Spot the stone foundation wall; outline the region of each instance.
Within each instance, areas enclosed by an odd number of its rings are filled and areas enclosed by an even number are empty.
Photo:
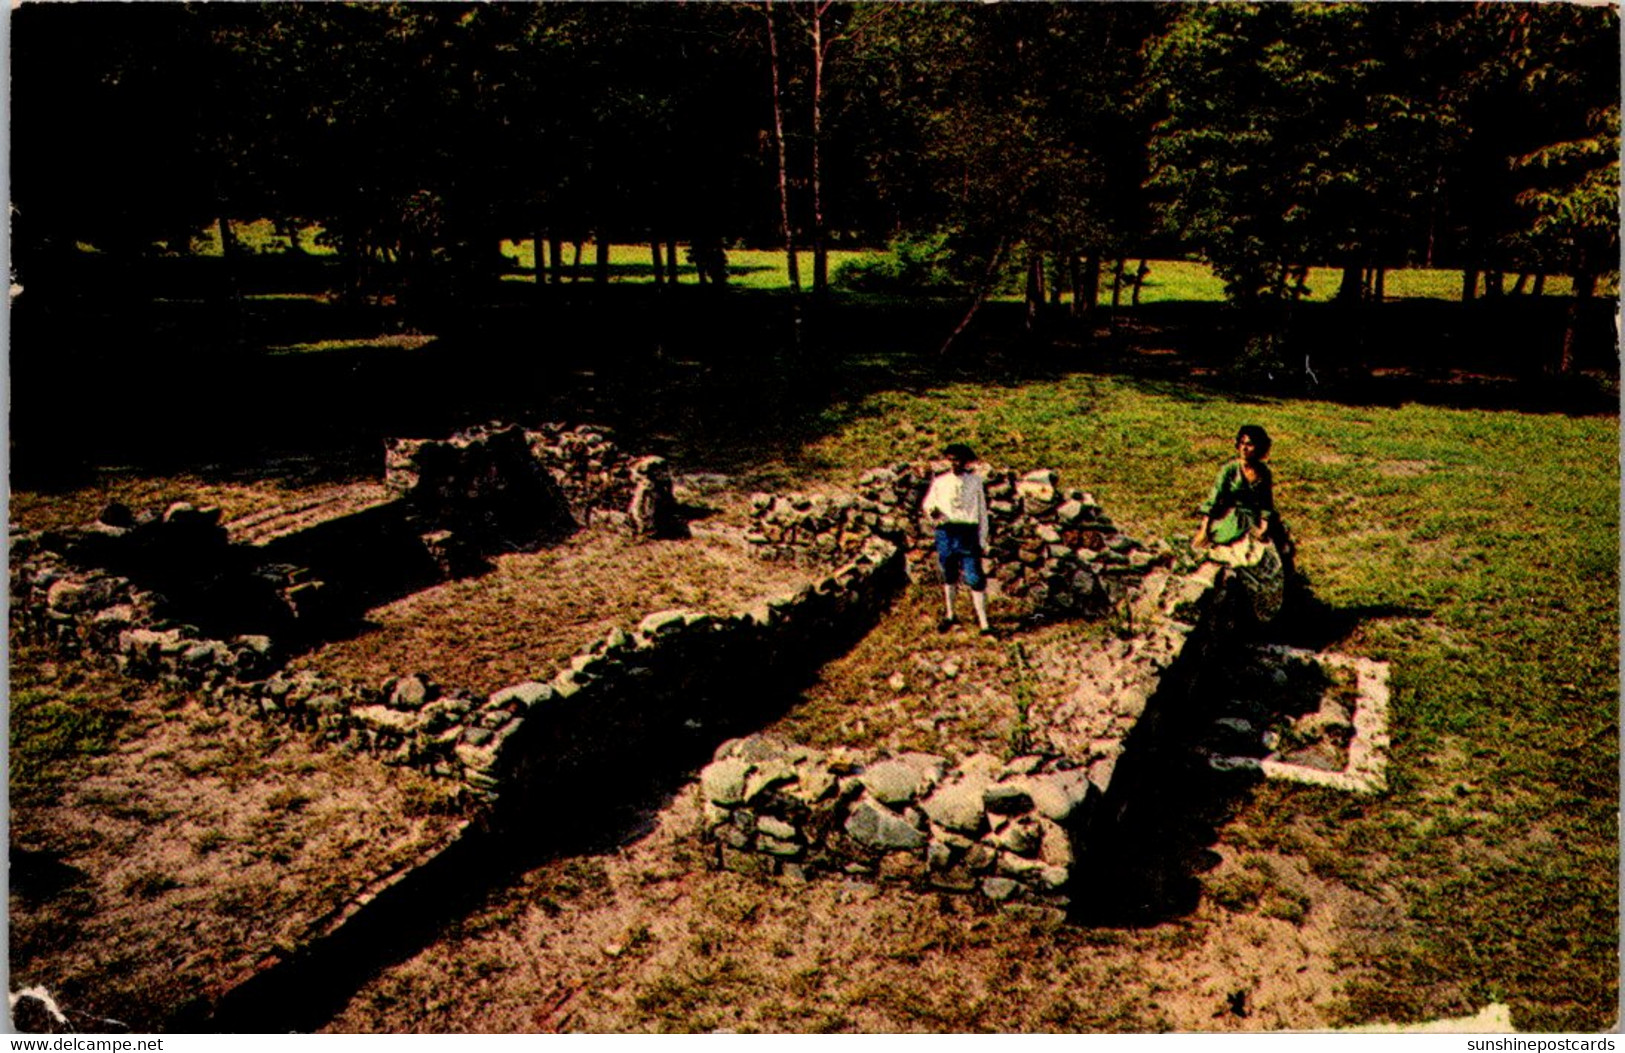
[[[1006,762],[982,753],[958,760],[915,752],[894,757],[843,750],[820,751],[758,737],[726,743],[700,777],[707,836],[717,865],[741,872],[799,877],[838,872],[937,890],[976,893],[990,899],[1066,908],[1074,886],[1072,870],[1095,834],[1094,824],[1110,825],[1123,797],[1114,778],[1131,741],[1156,737],[1159,723],[1189,707],[1194,670],[1236,635],[1230,614],[1244,604],[1249,579],[1210,562],[1182,574],[1160,567],[1127,597],[1134,627],[1091,654],[1076,693],[1052,714],[1048,736],[1061,755],[1021,756]]]
[[[986,569],[1002,594],[1026,601],[1036,615],[1071,615],[1097,613],[1119,603],[1150,568],[1168,563],[1169,553],[1151,548],[1119,532],[1088,492],[1061,488],[1058,473],[1047,468],[1021,474],[1009,468],[992,468],[984,476],[989,507],[990,537]],[[940,580],[934,554],[934,528],[920,516],[920,506],[932,478],[946,467],[920,463],[902,463],[863,472],[850,496],[754,494],[750,540],[766,558],[835,560],[871,536],[885,537],[906,546],[911,577],[919,583]]]
[[[1083,770],[1064,758],[1027,756],[1005,763],[987,754],[975,754],[954,765],[941,756],[909,752],[893,757],[838,750],[823,752],[755,736],[725,744],[701,776],[707,838],[718,865],[741,872],[809,877],[822,873],[847,874],[953,892],[977,892],[990,899],[1064,907],[1074,854],[1068,826],[1097,794]]]
[[[729,615],[677,610],[650,614],[632,633],[618,629],[570,658],[566,669],[550,681],[518,683],[482,697],[414,675],[393,677],[376,686],[341,680],[310,671],[286,673],[274,638],[259,633],[217,638],[169,616],[164,596],[101,568],[76,566],[62,552],[73,544],[33,535],[12,536],[11,611],[17,630],[70,651],[106,658],[132,677],[158,680],[194,692],[204,703],[302,728],[340,746],[462,782],[473,799],[492,802],[512,788],[554,782],[575,765],[608,762],[634,748],[658,746],[676,721],[727,717],[728,689],[761,685],[784,671],[806,668],[875,620],[904,578],[897,548],[877,538],[820,582]]]
[[[688,537],[686,525],[678,513],[668,462],[657,456],[631,456],[614,443],[606,429],[586,425],[570,428],[558,423],[547,423],[524,434],[534,460],[549,471],[562,490],[577,522],[584,526],[622,526],[640,537]]]

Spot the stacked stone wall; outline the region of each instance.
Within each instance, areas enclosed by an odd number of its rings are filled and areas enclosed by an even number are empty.
[[[615,444],[608,430],[590,425],[567,427],[558,423],[547,423],[524,433],[533,458],[555,478],[577,523],[586,526],[616,526],[646,537],[686,537],[688,531],[678,512],[668,462],[659,456],[632,456]]]
[[[908,752],[894,757],[843,750],[819,751],[755,736],[725,744],[700,777],[707,837],[718,865],[741,872],[806,878],[825,873],[845,874],[951,892],[977,892],[990,899],[1063,907],[1074,857],[1069,828],[1097,795],[1083,770],[1064,758],[1024,756],[1006,763],[988,754],[974,754],[952,766],[946,757]]]
[[[1074,868],[1102,828],[1110,828],[1127,791],[1115,777],[1131,741],[1154,739],[1168,719],[1190,706],[1194,672],[1220,648],[1232,646],[1240,626],[1231,619],[1250,580],[1207,562],[1183,573],[1157,568],[1129,599],[1135,628],[1097,650],[1075,697],[1056,711],[1047,735],[1059,754],[1017,757],[1006,763],[983,753],[958,760],[915,752],[893,756],[844,750],[821,751],[759,737],[724,744],[701,775],[707,837],[717,865],[745,873],[803,878],[838,872],[935,890],[974,893],[992,900],[1065,907],[1076,889]],[[1106,730],[1080,712],[1074,727],[1068,707],[1085,700],[1111,718]]]
[[[100,568],[75,566],[64,556],[62,540],[21,533],[12,537],[11,598],[14,625],[20,631],[69,651],[102,657],[133,677],[156,680],[196,693],[203,703],[304,729],[340,746],[461,782],[474,800],[493,801],[515,786],[552,782],[571,765],[604,762],[631,749],[658,746],[676,720],[722,717],[730,686],[761,683],[781,669],[804,668],[878,618],[902,578],[900,553],[879,538],[817,583],[731,614],[671,610],[650,615],[632,633],[618,629],[570,658],[564,671],[548,682],[522,682],[481,697],[410,673],[374,685],[336,679],[315,671],[286,672],[273,637],[247,633],[220,640],[170,616],[163,595]],[[508,745],[523,724],[535,718],[519,747]],[[549,756],[523,755],[525,750],[552,752]]]
[[[1058,474],[1050,468],[1021,473],[1007,468],[990,468],[984,476],[991,525],[987,569],[1000,592],[1024,602],[1036,616],[1096,614],[1121,602],[1151,568],[1169,562],[1169,552],[1149,547],[1121,533],[1088,492],[1062,488]],[[751,541],[765,558],[831,560],[863,543],[868,536],[882,536],[906,547],[911,578],[919,583],[939,581],[934,554],[934,527],[921,516],[919,509],[936,471],[927,463],[902,463],[861,473],[853,493],[837,495],[753,495]]]

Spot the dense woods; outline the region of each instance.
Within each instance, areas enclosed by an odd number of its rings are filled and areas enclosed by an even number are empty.
[[[546,4],[39,4],[13,12],[14,269],[44,296],[68,281],[86,246],[126,262],[184,250],[195,232],[215,224],[230,261],[233,221],[272,218],[286,232],[316,225],[344,261],[344,292],[382,285],[445,299],[500,265],[499,239],[535,239],[539,281],[606,277],[609,242],[647,244],[655,273],[675,278],[679,241],[702,276],[721,281],[725,245],[812,249],[812,274],[790,270],[792,287],[825,294],[830,246],[904,246],[914,283],[947,282],[977,298],[1010,269],[1024,273],[1030,314],[1067,288],[1078,310],[1142,259],[1184,254],[1212,263],[1233,301],[1270,318],[1292,306],[1308,265],[1344,267],[1341,298],[1379,295],[1385,269],[1418,265],[1463,269],[1463,297],[1494,296],[1565,274],[1584,297],[1617,265],[1618,17],[1614,7],[1564,4],[882,4],[762,0],[736,3]]]

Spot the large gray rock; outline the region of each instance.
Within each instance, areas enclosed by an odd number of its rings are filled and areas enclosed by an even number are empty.
[[[794,781],[796,774],[792,765],[782,760],[769,760],[757,763],[745,778],[744,789],[744,801],[748,804],[754,802],[768,789]]]
[[[922,790],[922,780],[917,768],[900,760],[887,760],[869,767],[859,776],[869,793],[884,804],[898,806],[910,804]]]
[[[947,829],[974,836],[980,833],[984,820],[983,792],[985,784],[978,780],[964,780],[939,786],[920,806],[932,822]]]
[[[854,805],[845,825],[845,832],[862,846],[885,851],[899,850],[912,851],[924,848],[927,840],[925,833],[877,802],[865,799]]]
[[[798,835],[797,829],[791,824],[772,815],[757,815],[757,829],[759,833],[784,841],[794,840]]]
[[[988,898],[997,902],[1003,902],[1013,896],[1019,887],[1017,882],[1009,878],[999,877],[990,877],[983,879],[981,889],[984,895]]]
[[[1090,786],[1086,772],[1081,769],[1028,776],[1020,785],[1030,796],[1037,811],[1048,819],[1057,822],[1065,822],[1088,795]]]
[[[745,780],[752,767],[748,762],[735,759],[724,759],[708,765],[701,773],[701,787],[706,799],[716,804],[729,806],[741,804],[745,798]]]
[[[492,705],[503,705],[509,702],[517,701],[527,708],[532,707],[551,698],[554,689],[548,684],[531,681],[527,681],[500,689],[491,695],[489,700]]]

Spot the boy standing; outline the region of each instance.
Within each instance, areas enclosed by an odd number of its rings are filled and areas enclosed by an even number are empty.
[[[925,516],[936,525],[935,541],[939,564],[943,574],[946,613],[939,625],[939,631],[946,631],[954,625],[956,585],[962,579],[971,592],[972,604],[981,633],[992,634],[986,611],[985,580],[981,557],[988,543],[989,520],[983,479],[970,471],[970,465],[976,458],[972,450],[964,443],[952,443],[944,451],[951,463],[951,470],[933,479],[922,506]]]

